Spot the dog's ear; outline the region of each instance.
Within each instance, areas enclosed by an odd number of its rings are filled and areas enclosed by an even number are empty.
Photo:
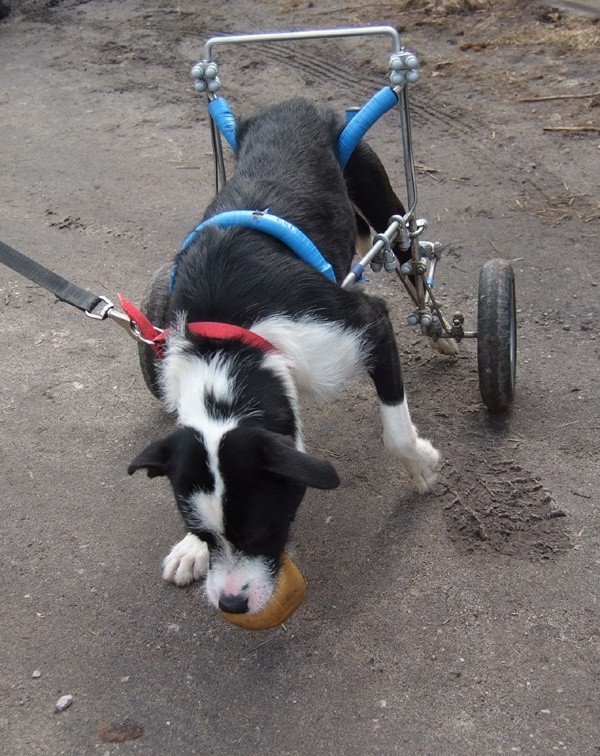
[[[136,471],[143,468],[147,469],[147,475],[151,478],[159,476],[164,476],[168,474],[176,443],[177,432],[162,439],[156,440],[146,447],[130,464],[127,469],[128,474],[131,475]]]
[[[297,483],[307,486],[320,489],[333,489],[339,486],[340,480],[335,468],[329,461],[298,450],[293,446],[293,441],[284,436],[266,431],[262,431],[259,436],[259,468],[276,474]]]

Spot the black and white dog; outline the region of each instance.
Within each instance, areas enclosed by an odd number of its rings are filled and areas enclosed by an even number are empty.
[[[380,402],[385,447],[404,465],[415,487],[423,493],[434,483],[440,456],[430,442],[420,437],[412,423],[405,397],[398,351],[385,305],[380,300],[333,283],[275,238],[243,227],[223,228],[212,226],[201,231],[180,260],[170,303],[170,329],[160,367],[160,392],[167,409],[176,414],[179,427],[172,434],[149,445],[129,466],[129,473],[144,467],[150,477],[168,475],[188,533],[163,561],[163,578],[183,586],[206,575],[206,593],[211,604],[229,612],[257,612],[268,602],[273,590],[291,524],[308,486],[329,490],[339,485],[339,477],[330,462],[312,455],[304,449],[298,402],[299,389],[332,398],[365,371],[372,378]],[[207,209],[205,219],[225,211],[265,209],[302,229],[332,266],[339,283],[348,274],[360,234],[368,226],[355,216],[355,206],[378,233],[386,229],[390,216],[405,213],[376,154],[361,141],[343,172],[337,161],[337,139],[344,125],[334,112],[298,98],[269,109],[237,126],[238,158],[236,173]],[[208,321],[237,326],[237,333],[194,335],[187,324]]]

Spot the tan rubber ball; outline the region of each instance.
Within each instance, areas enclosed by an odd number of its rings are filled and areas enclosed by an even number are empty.
[[[305,579],[297,566],[288,555],[284,554],[276,585],[271,599],[263,609],[256,613],[244,613],[240,614],[230,613],[218,610],[222,617],[227,621],[241,628],[249,630],[265,630],[279,626],[293,614],[303,602],[307,584]]]

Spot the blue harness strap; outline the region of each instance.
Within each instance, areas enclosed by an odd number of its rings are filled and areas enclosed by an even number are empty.
[[[223,228],[239,226],[269,234],[283,242],[304,261],[322,273],[335,284],[336,278],[332,267],[325,259],[308,237],[294,225],[277,216],[272,215],[266,212],[242,210],[235,210],[215,215],[198,225],[187,237],[175,261],[171,275],[169,290],[172,291],[181,255],[197,239],[199,234],[204,228],[214,225]]]

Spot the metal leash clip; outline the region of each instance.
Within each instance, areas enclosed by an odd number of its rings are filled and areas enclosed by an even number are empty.
[[[137,342],[152,346],[155,342],[143,336],[139,327],[127,314],[115,309],[114,303],[104,296],[99,296],[100,300],[104,303],[100,308],[98,312],[93,312],[85,311],[85,315],[90,318],[96,320],[103,320],[110,318],[121,327]],[[158,333],[162,333],[164,329],[154,328]]]

